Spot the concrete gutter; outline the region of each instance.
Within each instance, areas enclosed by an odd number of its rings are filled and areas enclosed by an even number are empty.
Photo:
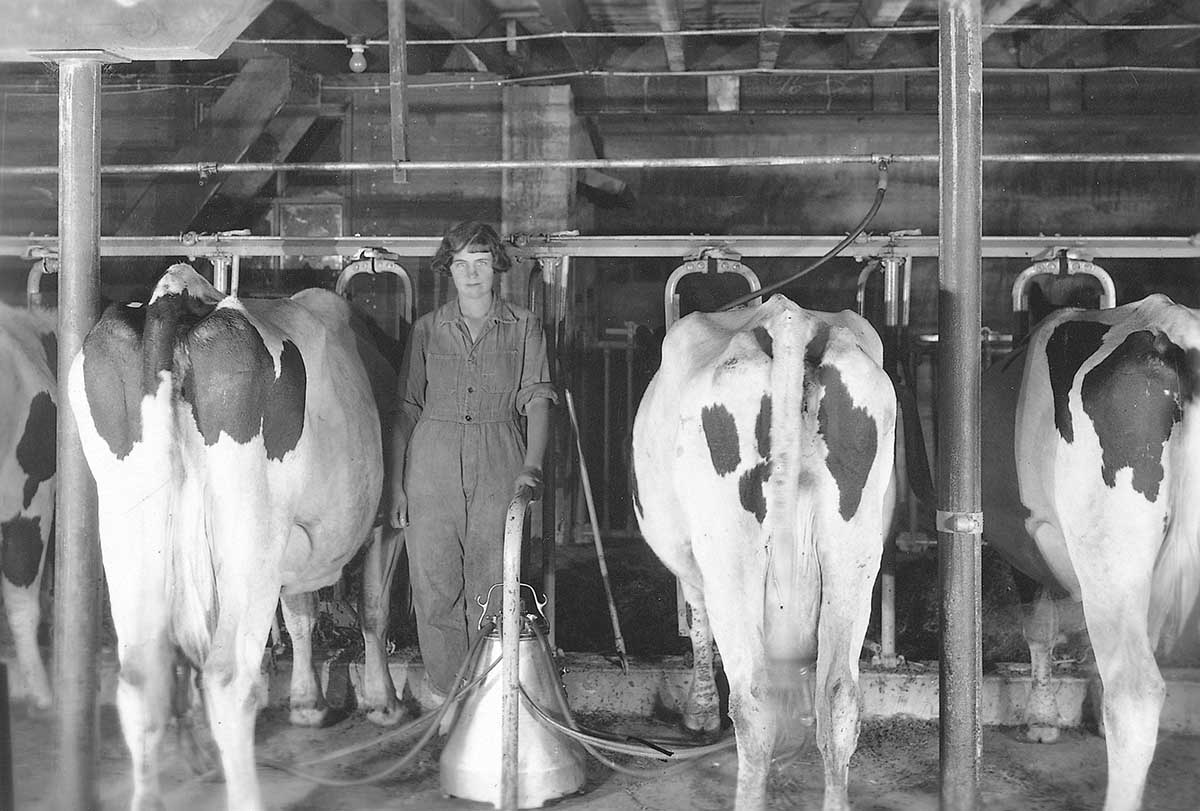
[[[628,673],[623,673],[614,658],[596,654],[567,653],[558,661],[572,710],[581,713],[597,712],[629,717],[678,714],[692,676],[683,656],[630,658]],[[938,719],[938,669],[936,661],[906,664],[892,672],[863,664],[860,677],[863,719],[909,718],[924,720]],[[981,695],[981,724],[1011,726],[1022,724],[1029,693],[1028,665],[1016,664],[1000,666],[998,672],[985,675]],[[1200,736],[1200,669],[1166,669],[1162,670],[1167,684],[1166,701],[1160,722],[1160,731]],[[428,707],[428,697],[423,691],[424,668],[414,650],[393,655],[388,665],[401,697]],[[319,669],[329,704],[336,706],[350,700],[361,683],[362,663],[324,662]],[[1061,726],[1069,728],[1084,725],[1088,679],[1077,675],[1059,676],[1056,694]],[[268,705],[287,704],[291,661],[281,661],[267,668]],[[116,664],[110,654],[101,664],[101,704],[115,704]],[[15,696],[21,693],[20,673],[10,652],[0,657],[9,667],[10,692]]]

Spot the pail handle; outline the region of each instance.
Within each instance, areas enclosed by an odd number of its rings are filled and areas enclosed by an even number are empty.
[[[483,609],[476,627],[481,630],[484,625],[485,618],[499,616],[499,609],[490,615],[488,611],[493,593],[499,588],[503,588],[504,583],[496,583],[489,590],[485,598],[476,597],[477,604]],[[519,583],[518,594],[521,587],[529,590],[536,608],[536,616],[530,613],[525,616],[532,618],[539,618],[546,621],[543,609],[548,603],[548,598],[539,599],[537,593],[530,584]]]

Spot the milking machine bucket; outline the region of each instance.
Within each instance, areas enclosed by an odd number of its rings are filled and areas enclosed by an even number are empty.
[[[483,643],[468,683],[483,676],[483,680],[462,702],[456,722],[441,755],[441,786],[444,793],[501,807],[501,746],[503,677],[501,667],[491,667],[503,655],[502,632],[495,624]],[[585,782],[585,753],[578,742],[542,724],[523,703],[518,714],[518,808],[538,808],[553,799],[579,791]],[[547,649],[534,633],[532,622],[545,623],[538,615],[524,615],[522,619],[518,645],[520,684],[530,700],[559,721],[567,723],[558,707],[559,675]]]

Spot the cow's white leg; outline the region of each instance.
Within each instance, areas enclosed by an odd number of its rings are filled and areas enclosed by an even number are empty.
[[[1054,743],[1059,739],[1058,708],[1052,684],[1053,652],[1058,634],[1059,624],[1057,607],[1044,588],[1040,589],[1032,609],[1023,617],[1023,633],[1030,650],[1031,670],[1031,686],[1026,718],[1027,725],[1026,734],[1030,741],[1041,743]]]
[[[173,655],[164,631],[134,642],[132,629],[118,626],[120,672],[116,692],[116,698],[123,735],[131,755],[133,788],[130,808],[136,811],[150,811],[164,808],[160,787],[158,750],[168,722],[171,697]]]
[[[707,610],[702,592],[681,580],[683,594],[691,609],[691,620],[689,631],[693,654],[692,678],[682,711],[682,724],[686,730],[697,733],[715,733],[720,727],[719,695],[713,672],[714,646]]]
[[[839,811],[850,808],[847,789],[850,759],[856,748],[860,728],[859,685],[859,660],[870,617],[873,585],[878,572],[882,536],[877,530],[862,532],[857,538],[851,532],[822,538],[822,601],[818,630],[818,653],[815,704],[818,748],[821,752],[824,766],[824,810]],[[829,560],[829,547],[841,546],[840,554],[857,547],[858,554]],[[865,537],[874,541],[870,548],[862,548]]]
[[[729,582],[714,585],[718,593],[713,595],[708,612],[704,614],[711,623],[712,634],[721,646],[722,664],[729,686],[729,713],[736,733],[738,756],[738,769],[735,806],[736,811],[760,811],[766,807],[766,790],[778,725],[777,693],[773,692],[761,645],[756,643],[762,633],[762,611],[741,598],[747,583],[762,583],[761,576],[746,576],[738,565],[725,568]],[[712,693],[713,710],[718,710],[715,684]],[[695,597],[689,594],[685,585],[685,595],[696,607]]]
[[[311,592],[281,595],[281,604],[285,623],[291,640],[292,654],[292,670],[290,690],[290,721],[293,725],[316,727],[322,726],[327,715],[327,708],[313,660],[312,649],[312,635],[315,624],[315,595]]]
[[[254,732],[262,679],[261,665],[263,652],[279,592],[279,582],[238,583],[239,590],[222,586],[222,595],[239,595],[223,603],[211,651],[203,667],[208,714],[212,734],[220,750],[229,808],[259,811],[264,808],[256,772],[254,748]]]
[[[1165,683],[1156,664],[1146,628],[1146,604],[1135,599],[1119,599],[1117,590],[1111,590],[1091,601],[1085,600],[1086,619],[1103,687],[1102,711],[1106,736],[1108,781],[1104,807],[1105,811],[1124,811],[1140,808],[1147,775],[1156,745],[1159,720],[1165,697]]]
[[[392,530],[380,531],[377,527],[366,551],[363,567],[360,613],[365,649],[363,705],[367,708],[367,717],[373,723],[385,726],[394,725],[403,719],[405,713],[398,699],[388,665],[386,639],[390,607],[391,585],[403,547],[403,534]]]
[[[42,563],[38,564],[38,575],[32,583],[24,586],[15,585],[1,574],[0,578],[3,582],[3,598],[14,643],[15,652],[25,691],[31,703],[32,708],[40,712],[48,711],[52,704],[52,696],[48,678],[37,641],[37,632],[41,615],[39,595]]]

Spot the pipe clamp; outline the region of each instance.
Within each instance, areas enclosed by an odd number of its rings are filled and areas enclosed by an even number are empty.
[[[941,532],[964,534],[981,535],[983,527],[983,515],[982,511],[966,512],[947,511],[937,510],[935,519],[936,531]]]

